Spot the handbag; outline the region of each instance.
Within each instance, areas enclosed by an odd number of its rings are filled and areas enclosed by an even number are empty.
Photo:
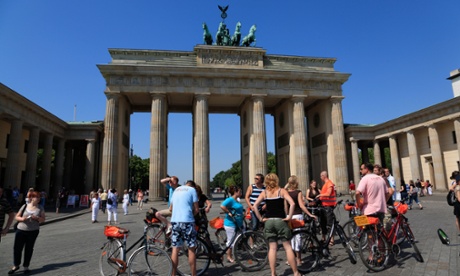
[[[27,204],[25,204],[21,207],[20,216],[22,217],[26,208]],[[15,232],[17,229],[17,227],[19,223],[17,220],[16,222],[13,226]]]

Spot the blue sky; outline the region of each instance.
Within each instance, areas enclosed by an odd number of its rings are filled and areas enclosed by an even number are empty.
[[[0,82],[11,88],[65,121],[74,121],[74,105],[77,105],[76,121],[103,120],[105,111],[105,82],[95,64],[110,63],[109,48],[147,49],[192,51],[194,46],[202,43],[202,22],[206,22],[214,35],[221,20],[218,6],[230,5],[226,22],[232,33],[236,22],[241,21],[243,35],[247,34],[251,25],[257,24],[257,46],[266,49],[268,54],[278,54],[337,58],[335,70],[353,74],[343,87],[343,114],[345,123],[377,124],[452,98],[453,94],[450,81],[446,80],[450,71],[460,67],[460,37],[458,33],[458,15],[460,11],[460,2],[451,0],[436,1],[428,0],[381,0],[277,1],[216,1],[208,0],[154,1],[84,0],[76,1],[48,0],[42,1],[0,0]],[[225,115],[210,114],[211,178],[220,171],[230,168],[231,164],[239,159],[239,117],[233,114]],[[183,180],[192,178],[192,119],[190,114],[170,114],[168,171]],[[136,155],[147,158],[149,153],[149,113],[132,115],[131,141]],[[267,142],[269,151],[274,151],[272,117],[267,115]]]

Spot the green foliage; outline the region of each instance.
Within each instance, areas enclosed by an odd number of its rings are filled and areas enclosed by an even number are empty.
[[[131,188],[136,189],[136,188],[140,188],[144,190],[149,188],[149,165],[150,161],[149,158],[145,159],[143,159],[136,155],[133,155],[130,159],[129,165],[129,169],[131,173]]]
[[[221,171],[214,176],[209,188],[213,189],[218,187],[222,188],[228,187],[232,185],[236,185],[242,187],[243,183],[242,179],[242,175],[241,160],[236,161],[238,162],[233,163],[231,168],[226,171]],[[273,153],[269,152],[267,155],[267,160],[268,172],[276,173],[276,159]]]

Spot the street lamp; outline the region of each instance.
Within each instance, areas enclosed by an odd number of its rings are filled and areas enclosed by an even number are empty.
[[[131,144],[130,152],[129,156],[129,160],[128,164],[129,168],[129,177],[128,175],[129,179],[129,189],[132,189],[132,181],[133,183],[132,178],[133,178],[132,174],[132,171],[131,164],[133,156],[133,145]]]

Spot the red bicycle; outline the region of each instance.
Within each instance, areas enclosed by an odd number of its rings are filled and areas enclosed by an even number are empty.
[[[357,225],[358,226],[362,227],[363,231],[359,239],[359,244],[358,246],[361,260],[362,260],[366,267],[373,271],[383,271],[388,265],[389,257],[391,253],[397,259],[401,251],[398,241],[398,236],[397,234],[401,228],[405,238],[415,250],[415,258],[420,262],[425,262],[417,246],[417,242],[409,225],[408,220],[403,214],[407,212],[408,205],[402,202],[399,202],[395,204],[394,212],[396,216],[395,221],[389,231],[386,230],[378,217],[370,215],[356,216],[354,219]]]

